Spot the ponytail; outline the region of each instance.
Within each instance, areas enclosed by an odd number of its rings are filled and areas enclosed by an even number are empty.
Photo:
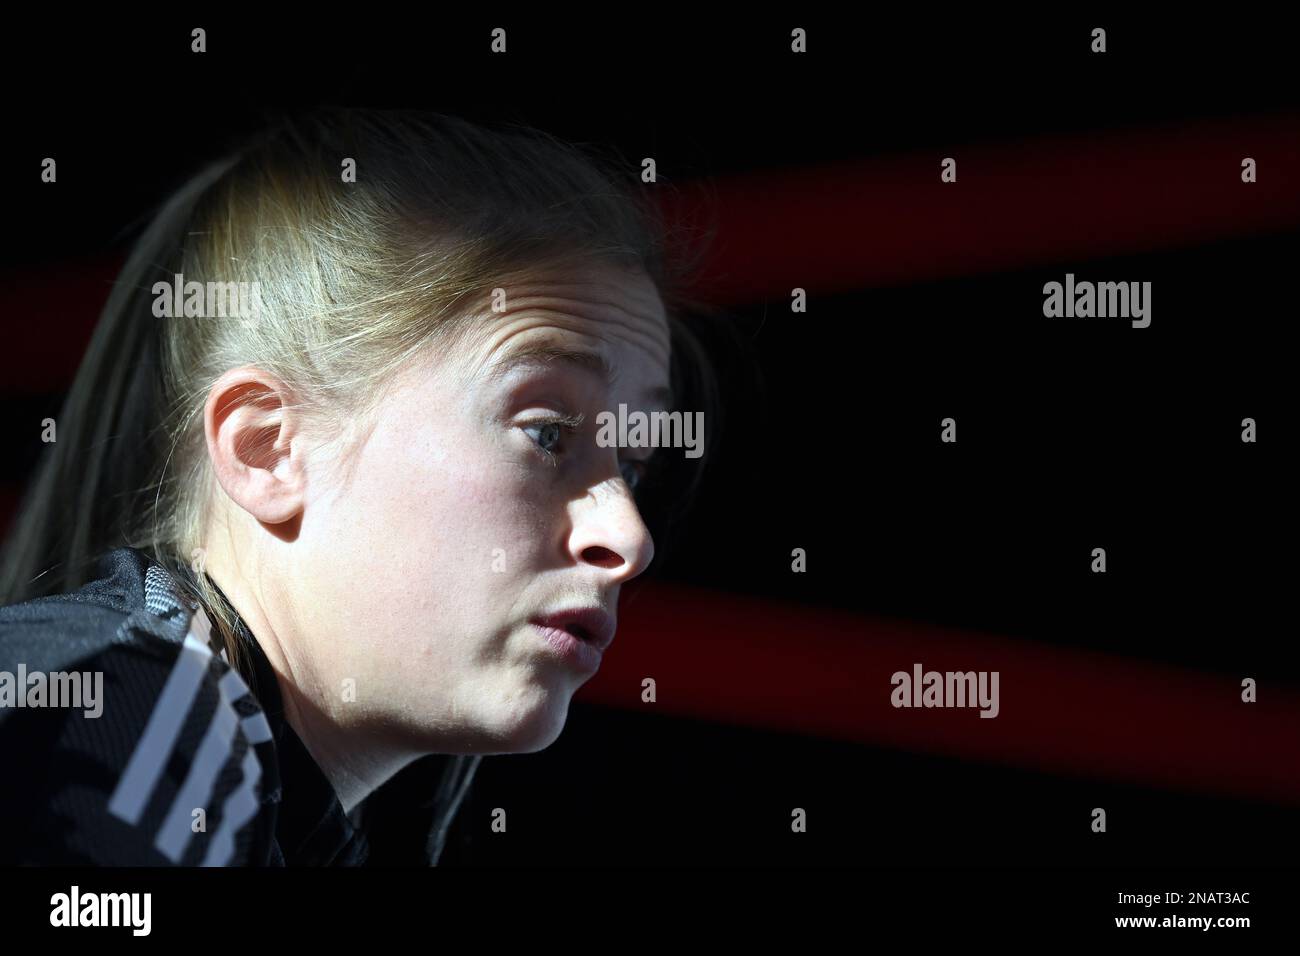
[[[95,560],[105,550],[132,540],[141,514],[151,513],[156,476],[167,454],[160,360],[160,321],[152,313],[152,287],[157,280],[170,282],[179,265],[193,210],[204,193],[235,161],[229,158],[212,165],[186,183],[163,206],[136,243],[111,292],[56,421],[55,439],[43,453],[0,553],[0,606],[75,590],[89,581]],[[165,557],[154,552],[151,557],[162,563]]]

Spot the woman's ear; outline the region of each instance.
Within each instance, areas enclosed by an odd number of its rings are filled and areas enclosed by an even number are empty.
[[[305,507],[305,447],[300,416],[295,409],[291,392],[279,378],[256,366],[247,366],[227,371],[212,385],[203,411],[207,448],[217,482],[233,502],[264,525],[279,525],[294,519]]]

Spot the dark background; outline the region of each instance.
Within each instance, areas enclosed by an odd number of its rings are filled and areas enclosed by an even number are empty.
[[[726,318],[740,341],[711,337],[728,406],[713,473],[689,525],[657,572],[663,578],[718,590],[988,631],[1048,645],[1086,648],[1296,687],[1292,632],[1282,624],[1283,585],[1294,580],[1288,415],[1299,230],[1152,252],[816,296],[814,316],[791,315],[786,299],[726,303]],[[1088,54],[1090,20],[1040,17],[895,19],[735,15],[612,12],[579,20],[458,15],[289,19],[165,16],[77,25],[16,23],[8,36],[5,265],[12,281],[86,282],[125,251],[131,228],[199,162],[256,125],[267,110],[317,104],[429,107],[476,118],[524,120],[565,138],[615,147],[630,158],[655,155],[662,175],[679,181],[1059,133],[1107,133],[1176,121],[1281,114],[1300,107],[1290,34],[1260,18],[1245,26],[1222,17],[1153,24],[1106,16],[1110,53]],[[1292,863],[1300,834],[1295,807],[1001,767],[593,705],[578,695],[563,737],[544,753],[487,757],[443,857],[449,864],[734,862],[904,864]],[[12,500],[40,450],[32,422],[57,414],[68,380],[53,373],[33,388],[29,359],[20,347],[0,361],[4,483]],[[1154,283],[1153,328],[1133,331],[1126,321],[1048,322],[1041,317],[1042,283],[1065,275]],[[87,327],[84,313],[34,315],[10,301],[0,319],[15,343]],[[30,170],[40,155],[59,156],[60,188],[46,191]],[[1101,586],[1078,555],[1105,540],[1110,568]],[[935,441],[936,421],[951,413],[960,419],[956,450]],[[786,53],[790,25],[806,26],[815,56]],[[499,22],[510,30],[507,58],[487,54],[487,32]],[[1086,826],[1092,806],[1108,807],[1109,831],[1101,840]],[[810,833],[789,833],[789,807],[810,808]],[[791,546],[816,555],[806,575],[789,573]],[[487,830],[491,808],[509,808],[509,835]],[[208,54],[189,54],[189,28],[208,28]],[[1238,441],[1244,416],[1259,422],[1259,444]],[[819,226],[791,222],[790,242]],[[1297,763],[1297,746],[1275,758]]]

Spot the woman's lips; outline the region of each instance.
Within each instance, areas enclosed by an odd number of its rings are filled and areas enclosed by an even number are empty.
[[[541,627],[565,631],[603,652],[612,642],[616,628],[616,623],[613,616],[600,607],[578,607],[546,613],[534,618],[532,622]]]
[[[598,669],[603,657],[601,649],[592,641],[585,640],[568,630],[550,626],[533,621],[530,625],[546,644],[560,659],[574,667],[585,672],[593,672]]]

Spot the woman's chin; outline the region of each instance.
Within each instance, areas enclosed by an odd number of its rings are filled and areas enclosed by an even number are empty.
[[[530,753],[544,750],[557,740],[564,728],[568,713],[569,695],[549,695],[549,696],[536,702],[535,706],[513,710],[503,715],[499,726],[500,744],[505,753]]]

